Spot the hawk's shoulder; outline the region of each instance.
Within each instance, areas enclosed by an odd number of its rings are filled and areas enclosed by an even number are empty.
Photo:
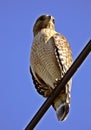
[[[72,63],[72,54],[70,46],[68,41],[67,40],[62,34],[56,33],[53,37],[55,48],[55,54],[58,61],[58,63],[59,61],[61,65],[63,65],[67,66],[68,69],[71,65]]]

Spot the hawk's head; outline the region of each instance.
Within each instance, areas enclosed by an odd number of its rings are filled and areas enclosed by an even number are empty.
[[[39,17],[36,21],[34,25],[33,30],[34,36],[40,31],[42,30],[40,29],[47,28],[54,30],[55,28],[54,29],[55,20],[53,16],[47,15],[43,15]]]

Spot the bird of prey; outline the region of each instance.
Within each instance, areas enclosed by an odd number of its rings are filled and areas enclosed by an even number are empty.
[[[39,94],[43,95],[45,97],[49,97],[52,92],[53,89],[57,86],[60,81],[71,65],[72,63],[72,54],[70,46],[68,42],[65,37],[61,34],[55,31],[55,20],[53,16],[47,15],[41,15],[36,21],[33,27],[33,30],[34,38],[31,50],[30,59],[30,72],[32,76],[33,82]],[[66,119],[69,112],[70,104],[70,100],[71,84],[71,80],[72,82],[71,78],[69,81],[60,92],[60,93],[54,101],[52,105],[54,108],[56,112],[58,120],[60,120],[62,121]]]

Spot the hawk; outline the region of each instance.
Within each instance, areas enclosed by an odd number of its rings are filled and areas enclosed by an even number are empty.
[[[34,38],[31,50],[30,59],[30,72],[32,76],[33,82],[39,94],[43,95],[44,97],[48,97],[52,92],[54,88],[58,85],[60,81],[71,65],[72,63],[72,54],[69,43],[63,35],[55,31],[55,20],[53,16],[47,15],[41,15],[36,21],[34,25],[33,30]],[[62,121],[66,119],[69,112],[70,104],[70,100],[71,84],[71,80],[72,82],[71,78],[68,83],[65,86],[60,92],[60,93],[54,101],[52,105],[56,112],[58,120],[60,120]]]

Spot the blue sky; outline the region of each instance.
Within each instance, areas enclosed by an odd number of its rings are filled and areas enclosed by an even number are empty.
[[[56,20],[56,31],[62,33],[67,38],[70,43],[73,53],[73,60],[77,57],[79,53],[86,44],[91,38],[91,0],[75,0],[77,1],[69,0],[70,1],[64,0],[65,1],[57,0],[48,0],[44,1],[40,0],[31,0],[33,1],[27,0],[0,0],[0,130],[23,130],[27,124],[32,118],[42,104],[46,100],[37,93],[32,82],[31,77],[29,73],[29,56],[33,38],[32,29],[34,23],[37,17],[42,14],[50,14],[54,16]],[[90,76],[91,68],[91,55],[89,55],[82,65],[73,77],[73,81],[71,95],[71,106],[70,113],[68,118],[65,122],[61,122],[57,121],[56,115],[54,110],[51,106],[49,109],[41,120],[35,128],[35,130],[91,130],[91,84],[90,80],[91,80]]]

